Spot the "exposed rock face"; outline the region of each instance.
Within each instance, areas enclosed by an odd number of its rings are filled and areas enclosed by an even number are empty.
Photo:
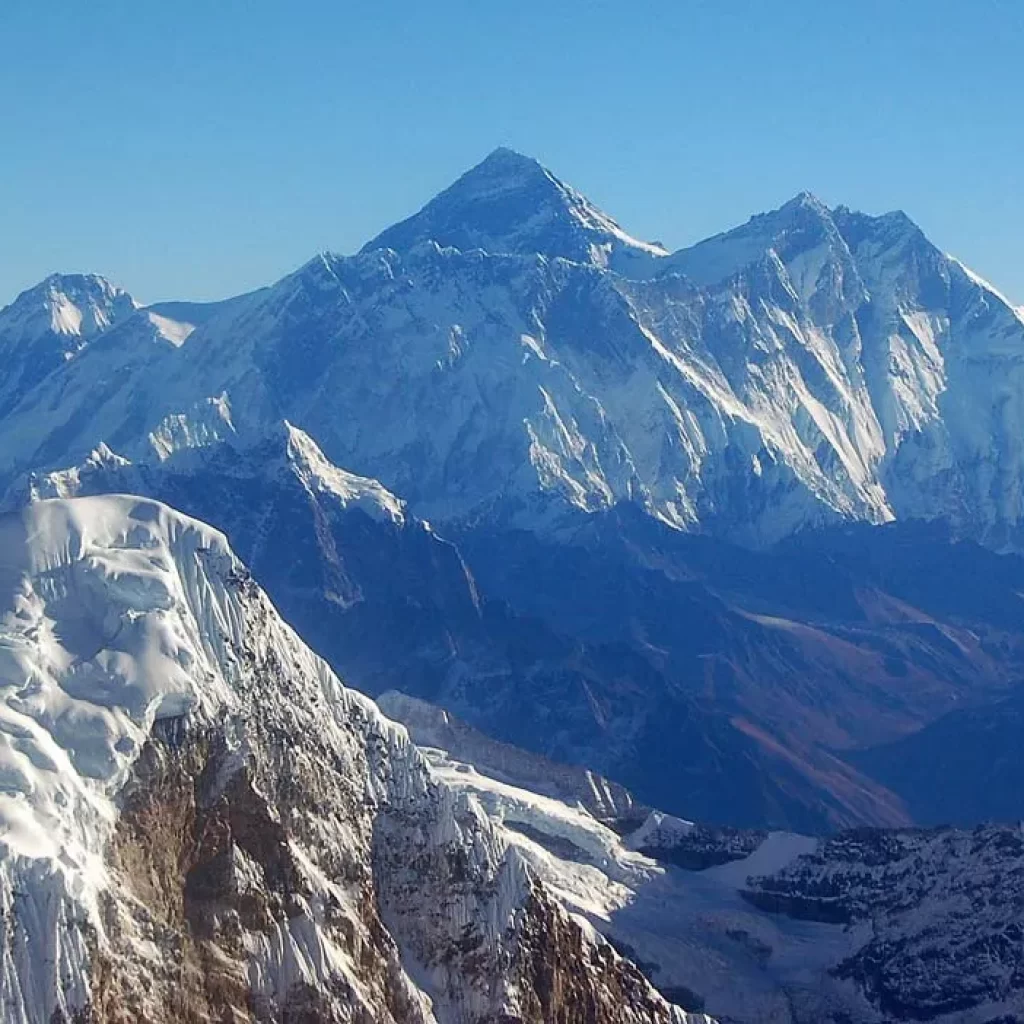
[[[687,870],[698,871],[747,858],[767,839],[767,832],[760,830],[748,830],[724,827],[717,828],[683,820],[657,811],[651,811],[641,825],[627,836],[627,846],[658,860],[676,865]]]
[[[560,907],[474,800],[438,782],[403,730],[383,718],[371,702],[345,689],[282,621],[216,532],[151,501],[115,497],[41,502],[2,527],[2,759],[0,901],[7,924],[0,953],[0,1017],[18,1024],[208,1021],[495,1024],[499,1021],[683,1022],[636,970]]]
[[[846,924],[851,934],[850,951],[829,972],[837,979],[854,983],[883,1020],[1017,1021],[1024,1012],[1024,835],[1019,827],[990,825],[969,830],[940,829],[913,831],[857,830],[823,842],[815,853],[802,856],[777,874],[751,879],[745,895],[755,906],[804,920]]]

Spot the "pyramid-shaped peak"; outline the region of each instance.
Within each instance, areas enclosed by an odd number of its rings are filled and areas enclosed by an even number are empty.
[[[314,492],[328,492],[345,506],[359,508],[374,519],[402,524],[405,519],[405,503],[376,480],[349,472],[331,463],[311,436],[285,419],[275,432],[276,438],[283,441],[289,468],[307,488]]]
[[[455,182],[436,198],[447,197],[469,202],[482,189],[494,189],[501,192],[509,192],[531,187],[556,193],[565,188],[561,182],[537,160],[508,147],[501,146],[493,150],[482,160],[463,173]]]
[[[802,190],[786,203],[779,209],[807,209],[827,213],[829,209],[827,205],[815,194],[808,190]]]
[[[466,173],[471,175],[475,171],[487,170],[491,172],[502,171],[506,172],[537,173],[546,173],[544,168],[539,161],[512,148],[505,146],[499,146],[493,150],[478,164]]]
[[[756,231],[773,233],[780,236],[794,228],[804,228],[811,226],[826,230],[832,230],[832,212],[828,205],[812,192],[804,190],[800,192],[776,209],[752,217],[748,224],[733,230],[740,231],[752,229]]]
[[[664,248],[632,238],[577,190],[563,182],[538,161],[507,147],[498,147],[413,216],[388,229],[364,247],[363,252],[389,247],[402,253],[427,240],[466,251],[478,248],[493,254],[539,255],[619,268],[665,254]]]

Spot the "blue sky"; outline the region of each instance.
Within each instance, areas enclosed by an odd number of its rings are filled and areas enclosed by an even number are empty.
[[[110,276],[144,300],[219,297],[270,282],[324,247],[350,252],[382,228],[411,212],[499,143],[536,156],[638,235],[678,247],[740,222],[808,188],[826,200],[868,210],[905,209],[941,247],[957,255],[1021,303],[1024,294],[1024,0],[791,0],[710,0],[405,2],[145,0],[1,0],[0,25],[0,305],[53,270],[91,270]]]

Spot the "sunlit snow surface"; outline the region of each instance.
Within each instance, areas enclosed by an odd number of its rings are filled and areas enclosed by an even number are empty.
[[[126,496],[38,503],[0,525],[0,899],[12,929],[0,966],[0,1005],[5,1021],[44,1019],[59,998],[50,986],[51,959],[57,959],[65,987],[59,1000],[69,1006],[82,1003],[87,974],[81,930],[67,924],[76,907],[95,918],[97,893],[106,883],[102,852],[116,818],[113,797],[123,783],[155,718],[195,707],[198,712],[230,699],[227,684],[214,665],[224,655],[223,640],[236,627],[230,602],[210,590],[203,560],[233,562],[221,534],[153,503]],[[207,680],[201,691],[193,684],[196,679]]]
[[[760,546],[823,523],[945,516],[957,532],[1000,548],[1017,546],[1024,526],[1021,496],[1024,477],[1024,318],[996,290],[935,247],[903,213],[867,216],[804,195],[739,227],[674,254],[638,241],[535,161],[499,150],[408,220],[389,229],[352,258],[323,253],[269,288],[206,306],[176,302],[141,311],[104,281],[93,334],[64,334],[87,304],[70,279],[50,280],[0,312],[0,351],[17,357],[0,391],[0,488],[24,474],[77,464],[102,443],[133,462],[198,448],[287,419],[312,437],[330,460],[401,495],[414,515],[438,523],[492,516],[537,531],[557,530],[573,515],[629,501],[671,525]],[[45,373],[35,373],[40,347],[51,354]]]

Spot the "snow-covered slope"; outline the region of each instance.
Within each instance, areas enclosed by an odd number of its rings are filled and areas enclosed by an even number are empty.
[[[871,1006],[872,1017],[861,1011],[857,1019],[889,1020],[1016,1021],[1024,1011],[1024,948],[1020,902],[1024,876],[1024,832],[1019,825],[980,825],[970,830],[940,829],[890,832],[870,829],[841,834],[777,871],[754,873],[743,895],[752,904],[795,921],[831,922],[849,935],[850,951],[829,970],[839,989],[853,989]]]
[[[308,434],[285,422],[244,440],[232,434],[222,443],[132,462],[102,446],[78,466],[22,478],[6,497],[9,508],[40,498],[117,493],[146,494],[220,528],[292,626],[353,685],[372,696],[397,685],[430,695],[462,664],[475,664],[491,680],[500,669],[500,652],[490,651],[473,579],[455,547],[408,513],[404,502],[379,484],[332,465]]]
[[[438,780],[400,728],[385,720],[369,701],[347,690],[282,621],[216,531],[150,500],[112,496],[38,502],[0,525],[0,895],[5,925],[0,951],[0,1017],[15,1024],[51,1024],[56,1020],[296,1020],[401,1022],[574,1021],[583,1006],[588,1020],[613,1022],[683,1021],[629,965],[568,914],[473,796]]]
[[[138,323],[116,324],[78,358],[56,368],[0,422],[0,477],[77,462],[102,442],[134,460],[145,448],[163,454],[287,419],[313,436],[333,463],[381,481],[431,522],[488,518],[544,531],[564,528],[571,516],[630,501],[675,527],[763,546],[806,527],[845,519],[946,518],[962,533],[999,547],[1017,545],[1021,516],[1024,321],[999,293],[934,247],[903,214],[872,217],[827,207],[807,194],[732,231],[670,256],[636,242],[541,166],[510,151],[498,151],[408,221],[386,232],[353,258],[322,254],[275,286],[193,315],[182,307],[175,328],[147,319],[167,344],[138,345]]]
[[[445,750],[458,761],[469,764],[487,776],[584,809],[595,818],[619,830],[646,817],[651,810],[635,801],[631,793],[620,785],[582,766],[566,765],[492,738],[439,707],[400,691],[390,690],[376,697],[377,704],[385,714],[406,727],[412,740],[419,746]]]
[[[21,293],[12,304],[0,310],[0,326],[5,342],[31,345],[48,335],[66,339],[66,353],[72,353],[90,338],[102,332],[120,320],[133,314],[137,307],[130,295],[107,280],[94,274],[53,274],[38,285]]]

